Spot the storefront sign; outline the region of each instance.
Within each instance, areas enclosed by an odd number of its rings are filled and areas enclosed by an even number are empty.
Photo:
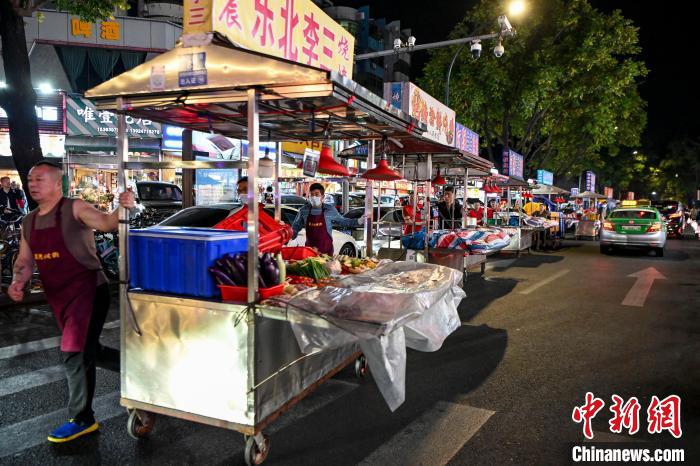
[[[322,147],[322,142],[318,141],[311,141],[307,142],[282,142],[282,151],[285,152],[302,155],[304,154],[306,149],[309,148],[316,151],[320,151]]]
[[[579,193],[579,188],[575,187],[572,187],[570,190],[571,196],[577,196]]]
[[[60,92],[49,94],[37,94],[36,110],[39,133],[44,134],[66,134],[66,124],[65,111],[66,101],[65,94]],[[0,106],[0,131],[9,131],[9,124],[6,113]]]
[[[523,156],[511,150],[504,150],[503,155],[503,173],[509,176],[516,178],[523,179],[524,165],[524,160]]]
[[[113,21],[104,21],[100,23],[99,22],[100,38],[111,41],[119,41],[121,36],[120,23]],[[71,20],[71,36],[76,37],[81,37],[90,38],[93,34],[93,23],[84,21],[74,16]]]
[[[550,186],[553,185],[553,173],[550,172],[545,170],[541,169],[537,170],[537,183],[542,185],[546,185]]]
[[[40,134],[40,144],[43,156],[46,157],[52,157],[63,158],[65,155],[65,135],[44,134]],[[12,156],[9,133],[0,133],[0,156]]]
[[[384,98],[394,106],[415,118],[428,126],[428,130],[424,136],[435,141],[453,147],[455,128],[455,112],[421,89],[413,83],[405,82],[384,83]]]
[[[635,193],[630,191],[627,194],[627,200],[634,200],[635,198]]]
[[[595,192],[596,188],[596,175],[594,172],[590,171],[586,171],[585,174],[585,183],[586,189],[584,190],[588,191]]]
[[[455,147],[470,154],[478,156],[479,154],[479,135],[475,132],[458,123],[455,123]]]
[[[111,112],[98,110],[90,100],[71,96],[66,98],[67,108],[66,116],[68,135],[73,136],[87,135],[92,136],[117,137],[117,115]],[[149,120],[126,115],[127,133],[130,138],[161,138],[161,124]]]
[[[222,34],[235,44],[251,50],[324,69],[335,71],[344,76],[352,76],[353,66],[354,36],[333,20],[310,0],[185,0],[184,9],[183,34],[188,35],[213,31]]]

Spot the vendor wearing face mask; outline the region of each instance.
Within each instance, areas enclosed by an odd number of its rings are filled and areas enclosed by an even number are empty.
[[[364,224],[366,217],[364,215],[358,219],[349,219],[344,217],[338,212],[333,204],[322,203],[325,189],[320,183],[313,183],[310,187],[310,193],[309,202],[300,209],[292,225],[295,238],[300,230],[306,228],[306,246],[315,248],[321,253],[329,255],[333,255],[332,227],[335,225],[345,227],[353,227]]]

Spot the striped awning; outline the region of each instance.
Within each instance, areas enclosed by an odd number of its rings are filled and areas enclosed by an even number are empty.
[[[104,110],[97,110],[93,102],[87,99],[77,96],[66,96],[66,110],[67,132],[69,136],[87,136],[116,137],[117,131],[117,114]],[[161,138],[161,124],[144,118],[133,117],[126,115],[127,131],[130,138]]]

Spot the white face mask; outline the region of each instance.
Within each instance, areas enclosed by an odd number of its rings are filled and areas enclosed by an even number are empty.
[[[246,204],[248,201],[248,195],[245,191],[244,193],[239,193],[238,195],[238,199],[242,204]]]
[[[311,197],[310,198],[310,202],[312,206],[317,208],[321,206],[322,202],[322,198],[318,196],[313,196]]]

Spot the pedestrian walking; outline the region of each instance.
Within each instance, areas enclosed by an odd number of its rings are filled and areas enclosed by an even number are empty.
[[[31,277],[36,262],[47,299],[61,331],[61,351],[69,388],[68,414],[69,420],[51,432],[47,440],[56,443],[67,442],[99,429],[92,407],[96,378],[96,364],[111,370],[119,370],[119,355],[117,350],[103,347],[98,343],[110,303],[109,287],[97,256],[93,230],[114,231],[118,225],[118,210],[111,213],[101,212],[82,200],[62,197],[62,168],[50,160],[42,160],[33,166],[29,173],[28,184],[30,194],[39,206],[24,218],[19,254],[14,266],[13,280],[8,290],[9,297],[18,303],[23,300],[25,286]],[[119,205],[129,209],[135,208],[135,201],[133,192],[124,192],[119,197]]]

